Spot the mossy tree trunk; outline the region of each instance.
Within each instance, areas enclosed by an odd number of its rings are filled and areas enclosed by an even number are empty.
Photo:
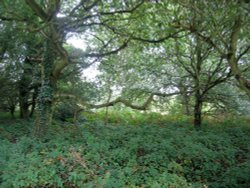
[[[201,70],[202,70],[203,59],[202,52],[202,42],[199,36],[195,35],[196,44],[195,49],[195,58],[194,60],[196,61],[194,70],[195,72],[194,78],[195,86],[195,96],[194,115],[194,126],[196,130],[197,130],[201,129],[202,119],[202,110],[203,96],[201,80],[202,74]]]
[[[248,52],[249,47],[237,57],[238,41],[242,25],[242,20],[241,16],[237,16],[234,23],[230,39],[229,51],[227,59],[232,72],[238,82],[240,88],[245,91],[249,98],[250,100],[250,80],[246,78],[243,74],[243,71],[239,68],[238,64],[240,60],[241,57]]]
[[[45,135],[49,126],[51,125],[52,121],[52,108],[53,98],[56,87],[56,80],[52,78],[53,66],[55,60],[55,56],[53,48],[53,44],[49,37],[48,39],[47,37],[45,44],[44,58],[41,67],[41,86],[38,94],[37,101],[36,117],[35,130],[34,132],[35,136],[41,136]]]

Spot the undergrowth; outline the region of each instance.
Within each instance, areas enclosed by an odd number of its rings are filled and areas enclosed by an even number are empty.
[[[150,117],[143,117],[143,121],[136,119],[134,124],[129,120],[115,124],[110,120],[106,124],[99,119],[98,121],[87,121],[79,126],[55,124],[44,138],[39,140],[29,135],[32,128],[32,122],[17,121],[0,125],[0,187],[6,188],[33,187],[63,187],[67,188],[84,187],[104,187],[108,188],[129,187],[147,187],[160,188],[164,187],[179,188],[197,187],[226,188],[248,188],[250,184],[250,129],[246,121],[242,121],[242,125],[234,125],[233,121],[217,124],[208,124],[200,131],[194,131],[193,127],[186,121],[181,120],[173,122],[169,121],[157,122]],[[148,118],[148,122],[144,120]]]

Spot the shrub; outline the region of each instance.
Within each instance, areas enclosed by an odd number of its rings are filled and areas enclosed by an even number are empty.
[[[0,140],[0,187],[93,187],[196,187],[249,187],[250,183],[249,174],[250,155],[249,152],[250,138],[249,136],[250,132],[248,127],[234,127],[222,125],[216,127],[211,126],[201,131],[195,131],[189,126],[177,126],[178,123],[157,126],[152,124],[137,126],[119,125],[105,125],[102,123],[93,123],[87,122],[80,127],[70,126],[54,126],[49,130],[49,134],[43,140],[36,140],[28,135],[29,130],[29,126],[20,128],[19,126],[8,127],[3,125],[1,128],[10,134],[14,134],[15,142],[7,137]],[[15,134],[19,129],[22,130],[19,134]]]

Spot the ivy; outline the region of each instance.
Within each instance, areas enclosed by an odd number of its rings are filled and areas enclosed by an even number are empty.
[[[30,127],[26,125],[26,131],[20,131],[22,134],[16,136],[16,141],[2,133],[1,137],[0,156],[1,180],[0,187],[102,187],[178,187],[182,188],[195,187],[248,187],[250,182],[249,175],[249,164],[250,160],[249,149],[250,142],[249,137],[250,132],[248,126],[242,126],[236,129],[228,125],[222,125],[198,132],[194,131],[190,126],[179,121],[179,127],[174,124],[162,125],[158,126],[154,125],[129,126],[117,125],[104,125],[101,123],[92,123],[88,122],[77,128],[68,126],[64,127],[54,126],[43,139],[35,140],[26,134]],[[10,133],[18,131],[19,127],[14,125],[9,127],[0,126]]]

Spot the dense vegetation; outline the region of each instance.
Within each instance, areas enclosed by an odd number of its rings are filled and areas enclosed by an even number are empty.
[[[250,187],[249,135],[250,93],[250,4],[249,0],[58,0],[0,0],[0,9],[0,158],[0,187],[6,188],[19,187],[29,188],[34,187],[202,187]]]
[[[211,122],[201,131],[195,131],[188,121],[177,116],[173,124],[173,117],[160,116],[156,114],[134,116],[134,123],[122,121],[115,116],[110,116],[108,125],[101,121],[88,121],[76,127],[68,124],[54,125],[45,138],[38,140],[30,136],[31,122],[15,121],[7,122],[0,127],[1,131],[0,164],[1,172],[0,187],[108,187],[160,187],[177,187],[181,188],[192,187],[221,187],[238,187],[247,188],[250,184],[250,135],[249,120],[231,119],[220,123]],[[130,119],[128,113],[123,115],[123,120]],[[151,122],[152,117],[159,120]]]

